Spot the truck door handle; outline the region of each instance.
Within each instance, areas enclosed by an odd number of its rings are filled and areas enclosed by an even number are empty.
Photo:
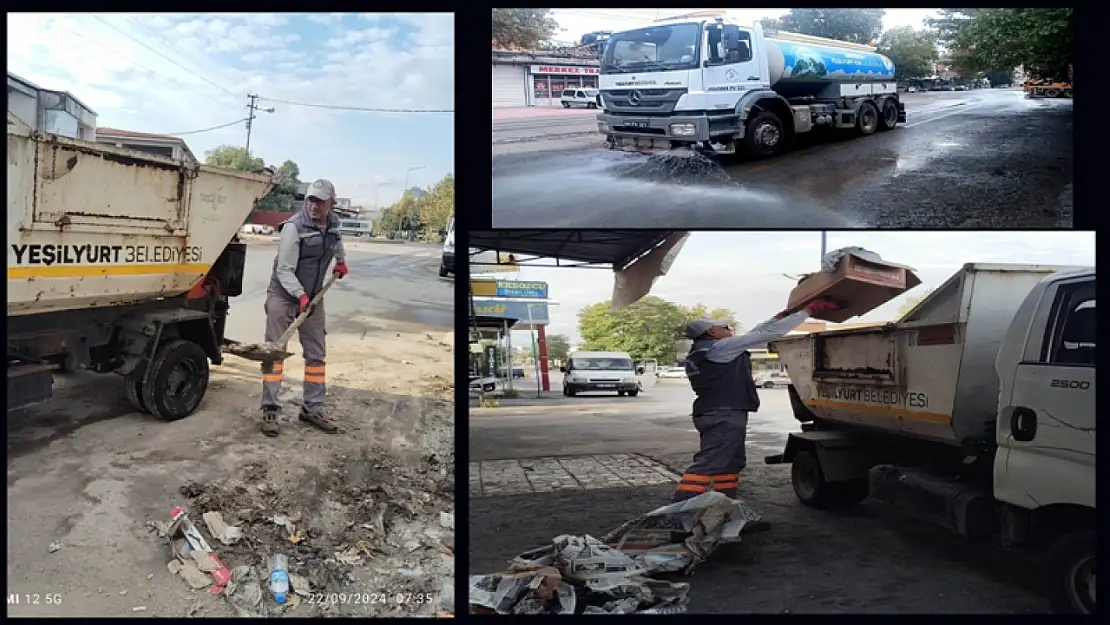
[[[751,76],[747,77],[747,80],[759,80],[759,77],[757,76]]]
[[[1035,411],[1026,407],[1016,407],[1013,411],[1010,422],[1010,427],[1013,438],[1017,441],[1022,442],[1027,442],[1031,441],[1035,438],[1037,430],[1037,419]]]

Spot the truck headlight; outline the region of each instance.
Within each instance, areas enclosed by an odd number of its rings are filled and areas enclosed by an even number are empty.
[[[695,124],[691,123],[681,123],[677,124],[670,124],[670,133],[675,136],[694,136],[696,133]]]
[[[610,130],[609,122],[598,120],[598,126],[599,132],[608,134]]]
[[[444,251],[448,253],[454,253],[455,248],[453,244],[446,244],[444,247]]]

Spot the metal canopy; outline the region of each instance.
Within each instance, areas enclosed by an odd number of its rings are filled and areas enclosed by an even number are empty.
[[[593,264],[609,264],[616,270],[623,269],[635,260],[661,243],[674,231],[668,230],[513,230],[472,231],[468,233],[468,247],[478,251],[490,251],[531,255],[559,260]]]

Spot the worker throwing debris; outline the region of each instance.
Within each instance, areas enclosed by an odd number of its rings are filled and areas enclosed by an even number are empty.
[[[336,189],[330,181],[319,178],[309,186],[303,208],[279,226],[281,235],[264,306],[266,317],[265,341],[277,341],[298,315],[307,309],[311,300],[323,287],[328,268],[334,258],[336,263],[332,270],[340,279],[348,274],[339,228],[339,220],[332,212]],[[321,299],[298,330],[305,365],[301,419],[328,433],[335,433],[338,428],[324,412],[326,392],[325,377],[326,342],[325,313]],[[266,436],[278,436],[279,397],[283,377],[283,362],[263,362],[262,420],[261,429]]]
[[[812,313],[839,308],[834,302],[820,300],[809,303],[802,311],[791,314],[784,311],[741,336],[733,336],[731,319],[698,319],[687,322],[685,335],[694,341],[685,363],[687,377],[696,396],[693,406],[693,423],[700,435],[700,448],[693,458],[693,463],[682,477],[673,496],[673,501],[681,501],[709,491],[718,491],[730,497],[735,497],[740,471],[746,467],[746,431],[749,414],[758,410],[760,402],[753,378],[748,349],[782,337],[802,323]]]

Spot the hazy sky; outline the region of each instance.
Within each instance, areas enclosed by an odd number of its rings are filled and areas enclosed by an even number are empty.
[[[552,9],[552,16],[562,29],[554,38],[560,41],[576,41],[584,34],[595,31],[610,30],[625,30],[650,24],[653,20],[706,9]],[[925,18],[935,16],[939,9],[885,9],[886,13],[883,20],[884,29],[906,26],[921,28]],[[766,17],[779,17],[789,12],[789,9],[728,9],[728,16],[740,24],[753,24]]]
[[[704,303],[710,308],[725,307],[735,311],[738,321],[748,328],[782,310],[795,281],[783,276],[819,270],[820,232],[695,232],[688,239],[667,276],[658,279],[650,294],[685,305]],[[1034,232],[897,232],[857,231],[828,233],[828,250],[855,245],[876,252],[886,260],[912,266],[922,281],[921,285],[870,313],[850,321],[894,320],[905,298],[916,296],[941,284],[967,262],[987,262],[1068,265],[1095,265],[1095,233],[1062,231]],[[578,340],[576,313],[585,306],[611,298],[614,279],[611,270],[534,267],[522,267],[515,279],[549,282],[549,296],[560,305],[550,307],[552,321],[547,332],[567,334],[573,343]]]
[[[454,31],[452,14],[79,14],[8,13],[8,70],[46,89],[68,91],[98,114],[98,126],[169,135],[213,127],[246,118],[247,93],[300,103],[395,109],[454,109]],[[453,170],[454,114],[357,112],[298,106],[263,100],[259,105],[277,109],[274,114],[258,113],[251,140],[252,154],[275,166],[290,158],[300,165],[302,181],[328,177],[341,197],[351,197],[356,205],[372,206],[376,189],[383,205],[400,197],[408,168],[424,164],[425,168],[411,172],[409,186],[429,186]],[[182,136],[197,157],[220,144],[245,144],[244,123],[217,130]]]

